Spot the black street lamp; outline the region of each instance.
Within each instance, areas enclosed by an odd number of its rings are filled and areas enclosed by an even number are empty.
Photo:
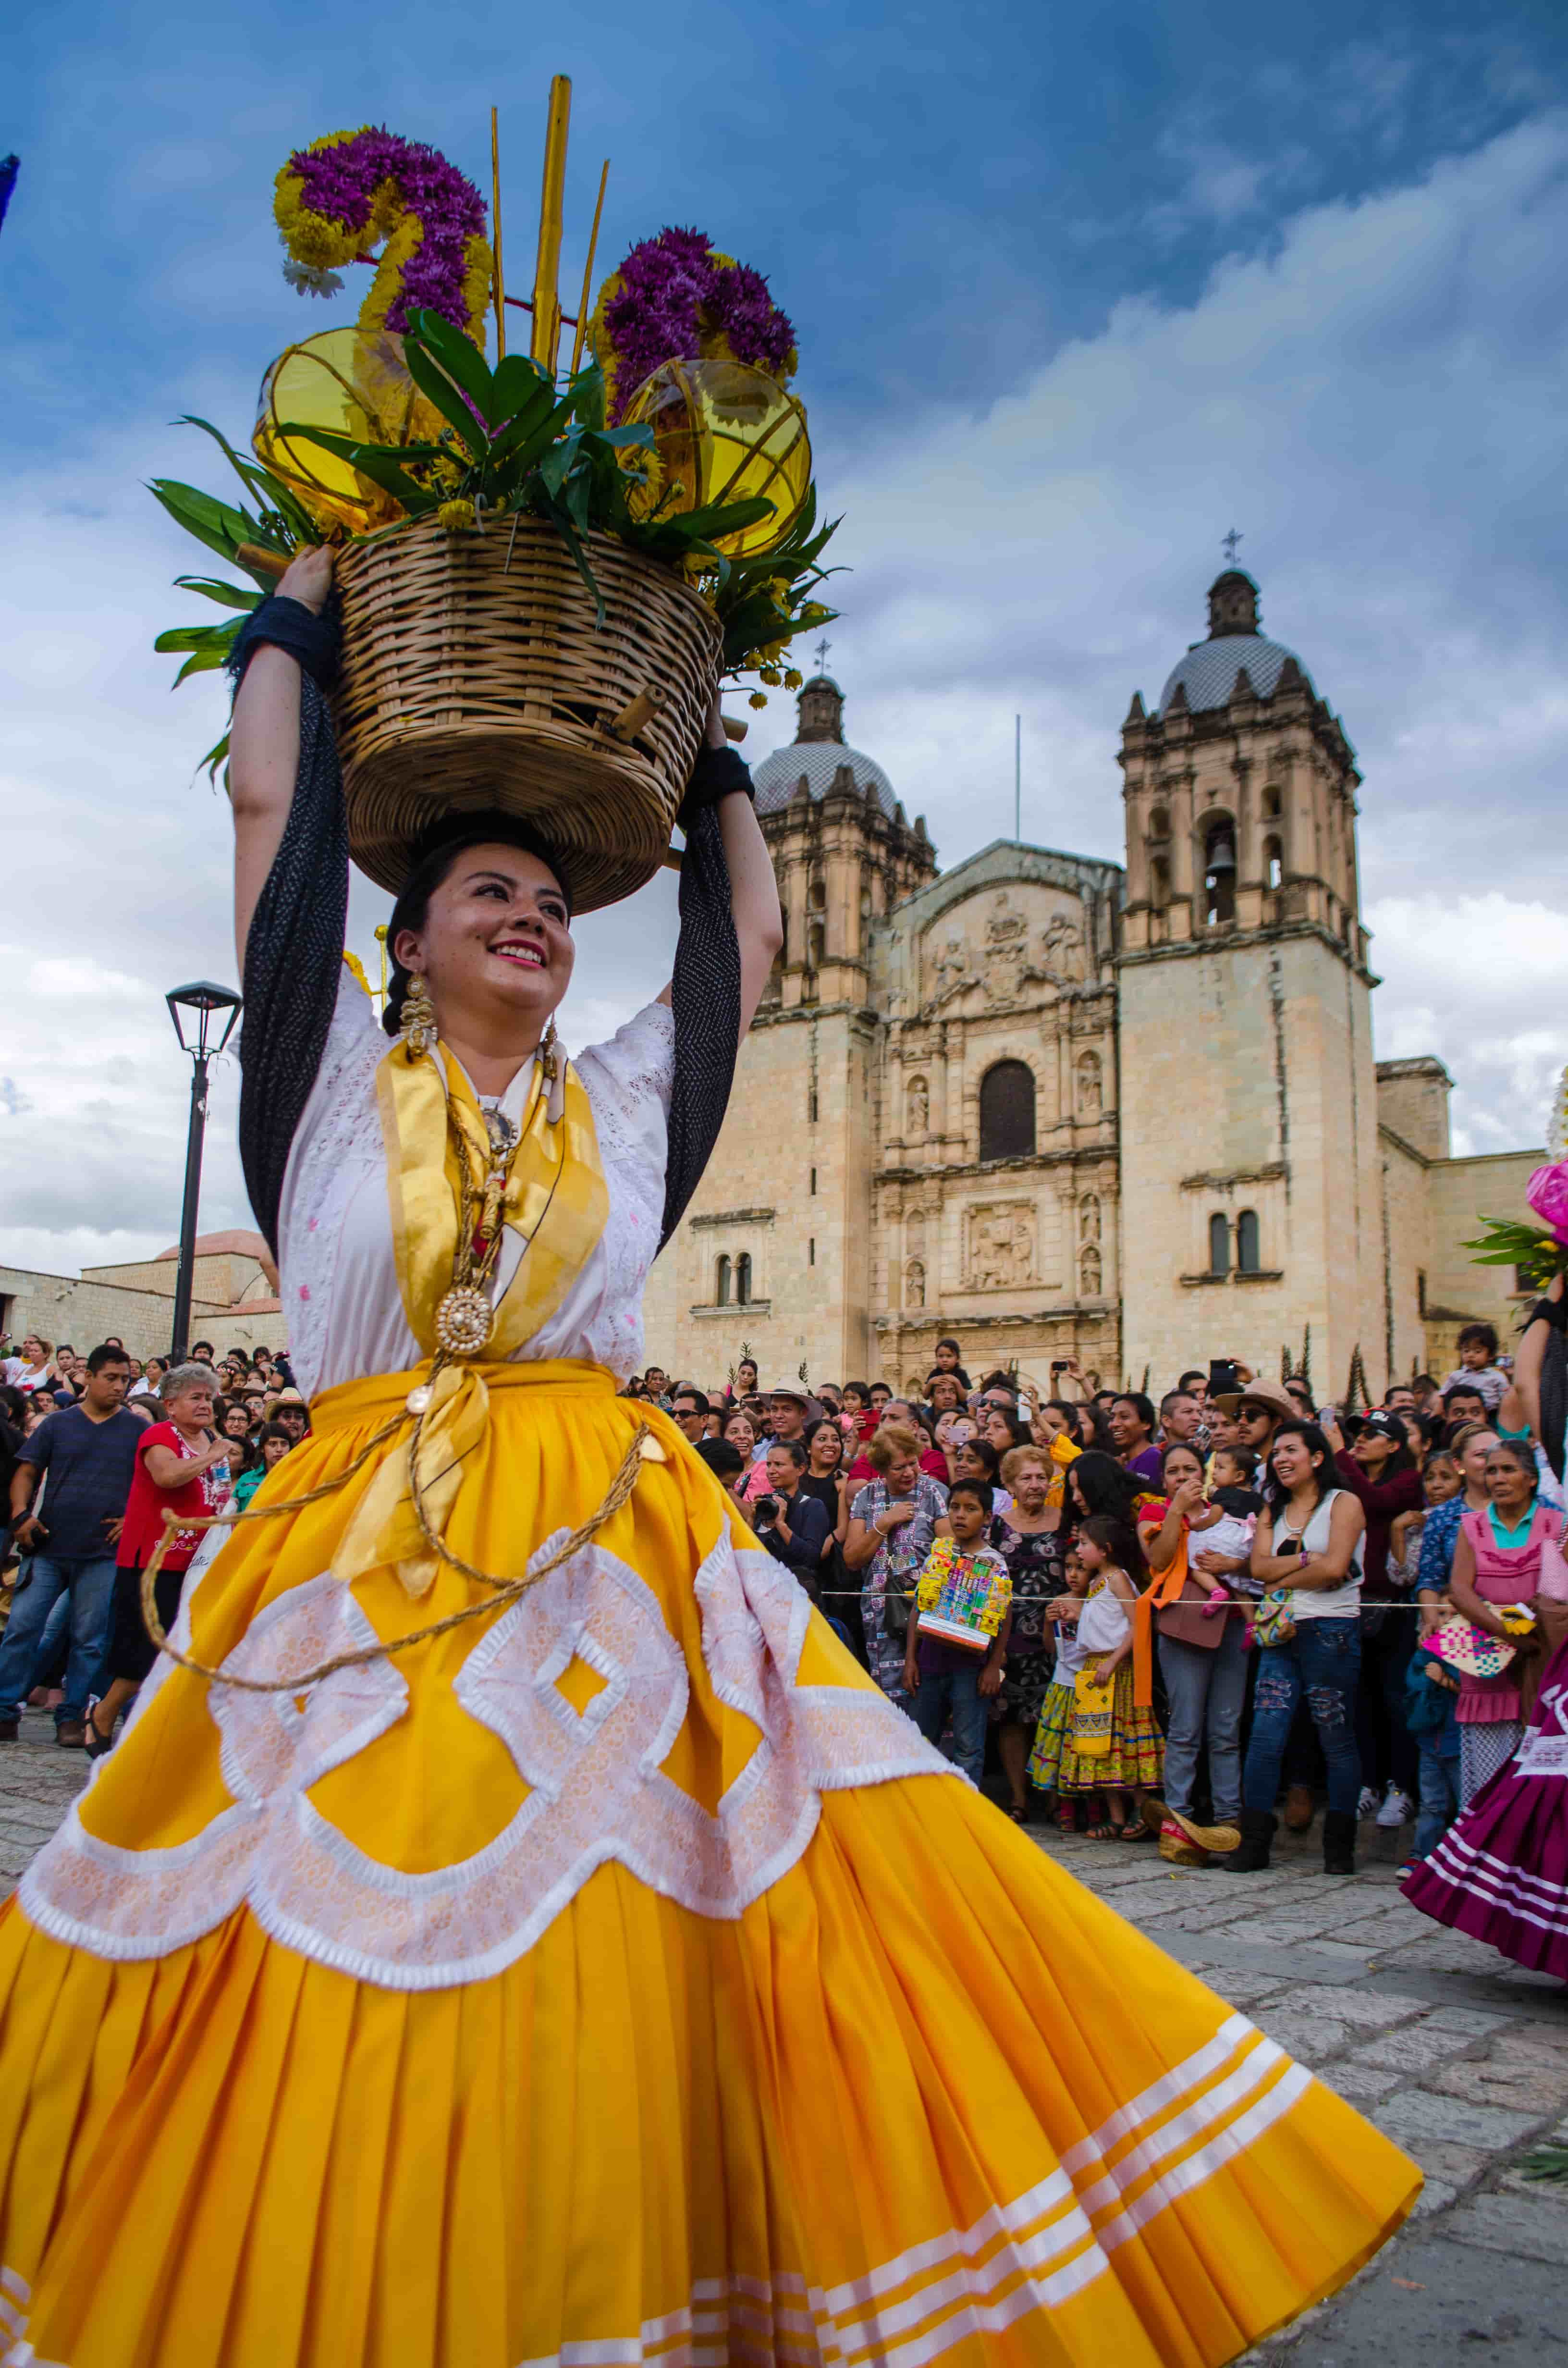
[[[168,992],[166,999],[179,1043],[194,1059],[180,1239],[174,1306],[171,1356],[177,1364],[187,1354],[201,1163],[210,1060],[224,1050],[240,1013],[242,997],[215,983],[198,981]],[[187,1039],[187,1019],[195,1028],[195,1042]],[[227,1015],[219,1035],[219,1015]]]

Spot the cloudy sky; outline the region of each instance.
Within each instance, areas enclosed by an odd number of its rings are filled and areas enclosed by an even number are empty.
[[[1135,686],[1150,702],[1191,640],[1230,526],[1264,591],[1264,617],[1342,717],[1363,770],[1361,848],[1381,1055],[1437,1051],[1456,1075],[1456,1147],[1486,1151],[1540,1140],[1553,1068],[1568,1057],[1568,846],[1562,822],[1568,592],[1568,21],[1554,0],[1365,7],[1320,0],[1286,13],[1185,0],[898,8],[812,0],[782,16],[703,0],[672,15],[600,0],[541,41],[515,7],[204,6],[17,10],[0,39],[0,141],[23,165],[0,245],[0,407],[7,475],[0,651],[0,1258],[63,1271],[165,1247],[176,1235],[187,1079],[161,998],[187,977],[229,978],[226,809],[192,768],[223,721],[210,682],[171,695],[152,635],[201,609],[168,581],[203,562],[141,489],[155,474],[215,483],[187,410],[244,434],[264,365],[287,341],[349,313],[297,298],[283,282],[269,207],[272,176],[300,142],[369,120],[435,144],[484,180],[490,101],[502,106],[509,256],[528,247],[548,74],[575,78],[564,286],[575,283],[600,157],[613,157],[604,258],[668,222],[690,222],[765,271],[797,324],[823,496],[845,519],[831,666],[849,695],[849,736],[880,757],[949,863],[1012,828],[1012,716],[1024,716],[1026,838],[1095,854],[1120,855],[1117,733]],[[583,923],[568,1040],[604,1033],[665,979],[674,898],[660,882],[627,908]],[[202,1226],[244,1224],[231,1066],[215,1092]],[[351,929],[367,959],[384,900],[358,891]],[[747,753],[791,736],[792,711],[776,697]]]

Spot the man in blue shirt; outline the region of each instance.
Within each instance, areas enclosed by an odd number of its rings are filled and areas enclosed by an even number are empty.
[[[100,1681],[113,1599],[116,1546],[144,1425],[123,1406],[131,1371],[125,1350],[105,1344],[90,1353],[83,1398],[51,1415],[19,1448],[11,1484],[10,1511],[15,1545],[30,1559],[0,1646],[0,1743],[17,1740],[19,1711],[50,1611],[62,1592],[71,1597],[72,1641],[62,1700],[56,1712],[57,1741],[67,1748],[84,1747],[88,1695]],[[40,1472],[45,1476],[40,1510],[28,1511]]]

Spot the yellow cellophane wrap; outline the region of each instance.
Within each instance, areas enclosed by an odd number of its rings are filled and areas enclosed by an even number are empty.
[[[564,2361],[960,2365],[1221,2363],[1346,2279],[1410,2210],[1420,2175],[1388,2141],[1062,1872],[960,1780],[937,1773],[825,1793],[811,1839],[738,1918],[696,1914],[610,1861],[588,1874],[526,1952],[491,1978],[416,1990],[370,1985],[272,1940],[246,1907],[166,1956],[119,1963],[45,1936],[14,1899],[0,1915],[0,2316],[34,2360],[87,2368],[502,2368]],[[710,1810],[758,1750],[758,1730],[713,1691],[693,1578],[724,1533],[755,1543],[667,1417],[616,1396],[608,1375],[582,1365],[487,1365],[488,1420],[469,1452],[445,1534],[456,1551],[493,1571],[519,1572],[545,1537],[592,1514],[642,1420],[667,1450],[597,1540],[645,1580],[685,1660],[690,1697],[665,1772]],[[528,1789],[499,1736],[460,1708],[452,1683],[492,1624],[480,1620],[400,1656],[409,1702],[393,1725],[311,1788],[312,1807],[363,1851],[404,1874],[460,1866],[501,1833]],[[88,1836],[134,1852],[191,1840],[230,1804],[206,1680],[169,1669],[83,1801]],[[266,1606],[325,1572],[375,1464],[301,1512],[241,1525],[190,1603],[191,1650],[219,1663]],[[418,1377],[408,1373],[335,1389],[316,1403],[316,1431],[266,1483],[257,1501],[301,1495],[344,1470]],[[813,1614],[795,1682],[864,1696],[870,1681]],[[353,1597],[383,1638],[411,1625],[407,1594],[384,1566],[357,1579]],[[444,1565],[417,1613],[434,1620],[474,1597]],[[598,1681],[576,1665],[560,1681],[580,1710]]]

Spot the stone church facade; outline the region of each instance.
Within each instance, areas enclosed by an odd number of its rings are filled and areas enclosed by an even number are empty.
[[[926,1373],[938,1336],[957,1333],[971,1371],[1015,1365],[1040,1385],[1070,1356],[1108,1382],[1167,1387],[1184,1365],[1231,1353],[1268,1373],[1304,1363],[1324,1395],[1342,1393],[1356,1349],[1374,1391],[1392,1374],[1452,1364],[1452,1334],[1468,1315],[1507,1320],[1512,1278],[1470,1265],[1462,1245],[1477,1213],[1516,1213],[1536,1151],[1458,1161],[1448,1155],[1448,1074],[1435,1059],[1374,1062],[1369,941],[1360,918],[1355,831],[1359,773],[1344,730],[1291,652],[1261,633],[1253,579],[1233,567],[1210,588],[1210,633],[1176,664],[1153,712],[1135,694],[1121,735],[1126,865],[1003,841],[941,872],[922,818],[911,823],[881,766],[845,742],[840,688],[822,675],[801,691],[798,738],[756,768],[757,809],[779,879],[786,943],[740,1060],[730,1112],[702,1187],[651,1278],[645,1305],[649,1356],[712,1387],[750,1350],[768,1379],[885,1379],[903,1390]]]

